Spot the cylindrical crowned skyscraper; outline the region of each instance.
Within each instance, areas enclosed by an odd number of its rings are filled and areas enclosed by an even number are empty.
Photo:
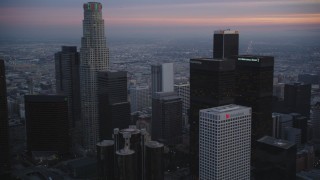
[[[102,18],[102,7],[101,3],[95,2],[89,2],[84,4],[83,36],[81,41],[80,58],[80,76],[81,98],[81,115],[83,126],[84,148],[88,150],[95,150],[97,141],[99,138],[98,104],[97,93],[97,71],[107,70],[109,65],[109,51],[106,44],[106,39],[104,29],[104,21]]]

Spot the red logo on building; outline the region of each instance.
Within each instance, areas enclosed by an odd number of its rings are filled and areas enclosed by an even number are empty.
[[[230,114],[226,114],[226,119],[229,119],[230,118]]]

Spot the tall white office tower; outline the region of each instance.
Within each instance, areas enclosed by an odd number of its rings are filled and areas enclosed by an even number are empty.
[[[165,63],[163,64],[151,65],[151,85],[152,83],[151,91],[152,97],[154,96],[156,92],[173,92],[174,90],[173,86],[174,78],[173,67],[173,63]]]
[[[97,72],[100,71],[107,70],[109,65],[109,50],[106,44],[106,39],[104,29],[104,21],[102,18],[102,7],[101,3],[95,2],[89,2],[84,4],[83,36],[81,40],[80,59],[80,76],[81,98],[81,116],[83,128],[83,145],[86,150],[95,150],[97,142],[99,139],[99,132],[97,88]]]
[[[183,125],[185,128],[188,124],[188,118],[189,120],[188,114],[188,110],[190,107],[190,83],[188,82],[184,83],[182,83],[176,84],[174,86],[174,90],[182,100],[182,111],[183,121]]]
[[[199,123],[200,121],[199,130],[199,173],[200,179],[220,180],[221,179],[250,179],[250,168],[251,146],[251,108],[232,104],[228,105],[205,109],[200,110]]]

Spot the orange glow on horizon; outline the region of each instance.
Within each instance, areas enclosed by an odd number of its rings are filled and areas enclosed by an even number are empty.
[[[271,15],[245,16],[225,17],[218,16],[206,17],[195,17],[197,18],[189,17],[166,17],[154,15],[147,17],[141,17],[129,16],[119,17],[108,14],[104,14],[104,18],[107,26],[154,26],[158,27],[163,26],[238,26],[273,25],[294,25],[296,24],[301,25],[305,24],[320,25],[320,13],[309,14],[306,13],[302,14],[286,14],[276,15],[278,14]],[[58,13],[56,10],[48,8],[0,8],[0,23],[4,25],[12,25],[55,26],[81,26],[83,17],[82,13],[82,9],[63,9]]]
[[[292,15],[287,15],[260,17],[244,17],[222,18],[221,17],[215,18],[216,17],[208,18],[156,18],[158,17],[152,18],[106,18],[107,23],[111,25],[145,25],[160,26],[165,25],[173,26],[186,25],[197,26],[220,25],[235,25],[239,26],[248,25],[283,25],[306,24],[316,24],[320,25],[320,14],[290,14]]]

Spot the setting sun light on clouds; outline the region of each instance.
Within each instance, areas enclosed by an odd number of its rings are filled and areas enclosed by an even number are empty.
[[[103,1],[103,15],[105,20],[106,28],[119,28],[123,27],[127,28],[134,27],[138,32],[140,27],[143,32],[147,26],[149,31],[153,31],[150,27],[160,28],[165,27],[221,27],[264,26],[279,26],[296,25],[302,28],[311,26],[320,28],[320,0],[285,0],[281,1],[269,0],[262,1],[244,0],[245,1],[231,0],[222,1],[214,0],[198,0],[200,1],[185,0],[184,2],[177,0],[165,0],[161,1],[151,0],[140,0],[138,1],[120,0],[118,1]],[[14,0],[0,3],[0,22],[7,31],[9,31],[22,28],[32,30],[32,28],[49,29],[53,27],[58,28],[68,28],[67,30],[77,32],[81,31],[81,27],[83,16],[82,4],[87,1],[81,0],[70,0],[66,1],[60,0],[56,2],[46,2],[38,0],[30,0],[26,3],[20,5],[21,0]]]

